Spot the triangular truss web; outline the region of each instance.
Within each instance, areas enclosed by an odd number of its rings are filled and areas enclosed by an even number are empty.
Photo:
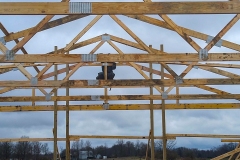
[[[0,23],[0,28],[3,34],[0,40],[1,57],[0,78],[4,77],[0,82],[1,102],[19,102],[19,106],[9,106],[4,103],[0,108],[1,112],[24,111],[54,111],[55,115],[57,111],[67,111],[69,126],[69,110],[75,111],[84,110],[150,110],[152,121],[153,109],[162,110],[162,123],[164,127],[165,115],[165,109],[238,109],[240,96],[234,89],[225,89],[230,85],[239,85],[239,72],[240,64],[212,62],[207,62],[212,60],[227,61],[239,61],[239,55],[240,47],[238,43],[233,43],[228,36],[228,32],[239,20],[239,14],[230,16],[224,20],[226,24],[213,34],[199,32],[181,25],[177,20],[181,15],[168,15],[161,13],[154,15],[144,15],[147,9],[156,6],[150,5],[150,0],[145,1],[141,5],[148,5],[141,14],[133,15],[125,13],[120,16],[112,14],[92,16],[85,14],[77,14],[54,17],[54,14],[45,16],[37,25],[32,28],[12,33]],[[59,26],[63,27],[68,22],[75,23],[74,34],[70,34],[66,31],[62,34],[68,36],[64,41],[61,35],[56,41],[62,41],[58,47],[53,47],[55,37],[49,37],[49,41],[44,43],[54,48],[45,54],[35,52],[31,45],[38,39],[47,39],[40,36],[41,32],[52,32]],[[117,75],[113,81],[106,78],[106,72],[109,66],[114,66],[113,60],[117,59],[117,68],[123,66],[127,69],[121,73],[126,76]],[[160,29],[154,36],[149,36],[146,30],[141,31],[145,36],[138,36],[140,30],[146,27],[134,25],[128,22],[134,19],[136,23],[143,22]],[[177,41],[184,40],[180,43],[170,49],[161,47],[156,37],[171,30],[171,36],[161,37],[163,42],[169,42],[176,36]],[[177,137],[214,137],[227,138],[232,136],[219,136],[188,134],[167,134],[163,126],[163,134],[161,139],[173,139]],[[91,80],[85,79],[85,75],[94,73],[95,75],[103,66],[105,76],[103,80],[97,80],[91,74]],[[104,33],[99,32],[95,35],[91,34],[99,24],[105,29],[114,25],[116,34],[111,30]],[[26,89],[31,96],[18,96],[6,97],[15,94],[18,89]],[[71,135],[67,132],[66,142],[79,139],[82,135]],[[147,44],[146,41],[156,40],[159,46]],[[92,9],[87,8],[92,3],[80,3],[87,6],[83,12],[88,12]],[[140,90],[134,93],[130,91],[131,87],[136,87]],[[56,132],[54,132],[54,148],[56,151]],[[153,140],[152,131],[150,130],[148,138]],[[32,57],[31,53],[38,54],[39,59]],[[230,5],[240,2],[222,2]],[[28,101],[28,105],[24,106],[20,103]],[[235,152],[228,152],[231,158]],[[110,12],[112,8],[108,8],[104,12]],[[66,96],[61,91],[66,88]],[[56,122],[54,120],[54,131],[56,131]],[[119,135],[111,138],[124,138]],[[137,77],[132,71],[140,73]],[[116,88],[120,88],[121,92],[116,92]],[[94,136],[85,136],[85,138],[94,138]],[[13,14],[19,10],[12,9]],[[86,17],[89,22],[82,20]],[[36,10],[29,9],[30,13]],[[41,60],[44,55],[46,60]],[[22,57],[22,62],[17,61]],[[133,4],[125,4],[125,7]],[[224,98],[229,100],[222,102]],[[71,93],[74,89],[79,90]],[[183,5],[188,2],[178,4]],[[213,8],[216,4],[211,4]],[[223,7],[221,11],[228,7]],[[207,24],[202,25],[207,28]],[[13,84],[10,80],[15,80]],[[125,88],[129,92],[124,92]],[[196,12],[200,12],[197,8]],[[137,138],[127,136],[129,138]]]

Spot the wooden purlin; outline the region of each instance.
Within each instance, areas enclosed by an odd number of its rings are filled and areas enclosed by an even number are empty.
[[[240,99],[240,94],[225,94],[221,95],[217,94],[179,94],[172,95],[174,94],[169,94],[165,100],[175,100],[179,99],[182,100],[186,100],[215,99]],[[124,100],[161,100],[163,99],[161,95],[108,95],[107,98],[109,101]],[[34,96],[36,97],[28,96],[13,96],[11,97],[0,97],[0,102],[24,102],[37,101],[41,102],[46,101],[45,96]],[[93,99],[91,95],[76,95],[74,96],[53,96],[47,101],[56,101],[54,100],[63,101],[93,101]],[[103,96],[105,95],[96,95],[99,99],[94,101],[103,101],[105,97]]]
[[[71,14],[88,15],[106,15],[129,14],[173,14],[235,14],[240,13],[239,9],[240,7],[240,1],[227,1],[225,2],[165,2],[154,2],[150,3],[134,2],[91,2],[91,7],[87,8],[87,11],[84,12],[80,11],[76,12],[72,12],[70,7],[71,3],[61,2],[33,2],[35,3],[27,2],[1,2],[0,9],[0,15],[67,15]]]
[[[240,104],[238,103],[196,103],[192,104],[178,104],[180,105],[174,104],[165,104],[165,108],[168,110],[189,109],[238,109],[240,108]],[[22,112],[49,111],[53,111],[54,107],[53,105],[31,106],[18,106],[14,105],[16,106],[0,106],[0,112],[15,112],[17,111]],[[111,104],[108,110],[135,110],[149,110],[150,108],[149,104]],[[69,110],[72,111],[88,111],[94,110],[98,111],[99,110],[105,110],[102,105],[103,104],[99,105],[92,104],[88,105],[69,105]],[[58,105],[58,111],[65,111],[66,109],[66,105]],[[161,110],[161,105],[157,104],[153,104],[154,111],[155,110]]]
[[[133,54],[130,53],[122,55],[112,54],[97,54],[96,56],[96,60],[92,61],[91,60],[85,61],[81,56],[85,54],[71,54],[71,56],[68,56],[64,54],[53,55],[47,54],[39,54],[19,55],[15,55],[14,60],[4,60],[5,56],[4,55],[0,55],[0,63],[22,63],[20,62],[31,63],[35,62],[38,63],[71,63],[92,62],[101,62],[105,61],[112,62],[133,62],[146,63],[159,61],[162,63],[166,62],[183,61],[196,62],[194,63],[201,61],[199,58],[198,54],[194,53],[190,53],[184,54],[180,53],[174,54],[176,53],[170,54],[149,54],[139,53]],[[238,53],[208,53],[209,57],[207,61],[240,61],[240,54]],[[184,75],[189,72],[183,72],[182,75]]]
[[[5,87],[3,86],[12,87],[38,87],[49,88],[56,87],[65,88],[69,85],[70,88],[104,88],[104,86],[115,87],[113,88],[124,87],[129,87],[129,88],[137,86],[137,87],[141,87],[158,86],[164,85],[165,86],[171,86],[176,84],[176,81],[171,79],[166,79],[162,80],[156,79],[149,80],[151,79],[147,79],[141,80],[143,79],[123,80],[94,80],[93,82],[88,80],[69,80],[63,79],[65,80],[48,80],[40,81],[39,80],[37,84],[31,84],[30,81],[0,81],[0,87]],[[240,83],[240,79],[236,79],[222,78],[215,79],[210,78],[208,79],[183,79],[181,84],[177,84],[180,86],[203,85],[239,85]]]

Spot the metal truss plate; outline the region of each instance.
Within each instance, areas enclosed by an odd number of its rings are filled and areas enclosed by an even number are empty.
[[[6,41],[5,41],[4,37],[0,37],[0,42],[4,45],[6,45]]]
[[[99,85],[99,81],[97,80],[88,80],[88,84],[89,86],[94,85]]]
[[[193,66],[193,68],[198,69],[200,67],[198,66]]]
[[[202,61],[206,61],[208,58],[208,50],[206,49],[200,49],[199,54],[199,59],[204,60]]]
[[[86,13],[84,14],[92,13],[92,3],[90,2],[69,2],[69,12],[72,13]]]
[[[215,46],[220,47],[222,46],[222,39],[220,39],[215,45]],[[210,43],[214,37],[212,36],[208,36],[207,41],[206,39],[206,43]]]
[[[175,79],[177,85],[180,84],[184,83],[183,82],[183,80],[181,76],[176,76]]]
[[[82,54],[81,57],[82,62],[96,62],[97,60],[97,55],[91,54]]]
[[[108,66],[108,63],[102,63],[102,66]]]
[[[109,103],[103,103],[103,108],[106,110],[110,109],[109,108]]]
[[[100,95],[91,95],[91,100],[94,101],[100,101]]]
[[[38,81],[38,78],[36,77],[32,77],[30,81],[31,81],[31,85],[33,86],[37,85]]]
[[[168,92],[163,92],[162,95],[162,99],[167,99],[168,97]]]
[[[45,99],[46,101],[50,101],[51,99],[51,93],[49,93],[45,95]]]
[[[102,35],[101,39],[102,37],[102,41],[109,41],[110,39],[110,35]]]
[[[5,60],[14,60],[14,55],[15,55],[13,51],[12,50],[8,50],[6,51]]]

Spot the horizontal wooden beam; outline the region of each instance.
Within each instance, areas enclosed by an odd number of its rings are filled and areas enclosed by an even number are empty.
[[[49,15],[47,14],[54,15],[62,15],[77,14],[98,15],[131,14],[135,15],[136,14],[193,14],[233,14],[240,13],[240,1],[228,1],[224,2],[154,2],[150,3],[136,2],[95,2],[81,3],[77,2],[73,3],[61,2],[0,2],[0,15]]]
[[[221,142],[240,142],[240,138],[238,139],[221,139]]]
[[[199,55],[195,53],[184,53],[176,54],[178,53],[164,54],[150,54],[152,55],[140,53],[138,54],[125,54],[121,55],[117,54],[98,54],[93,56],[96,56],[92,59],[82,59],[89,54],[38,54],[20,55],[16,55],[14,56],[14,60],[7,60],[5,59],[5,55],[0,55],[0,63],[70,63],[91,62],[105,62],[103,61],[112,62],[176,62],[183,61],[192,62],[196,62],[203,61],[199,59]],[[240,54],[238,53],[209,53],[208,58],[209,59],[205,61],[240,61]]]
[[[170,110],[181,109],[238,109],[240,108],[240,104],[238,103],[209,103],[211,104],[203,103],[197,103],[195,104],[178,104],[180,105],[174,104],[165,104],[166,109]],[[31,106],[24,106],[14,105],[12,106],[0,106],[0,112],[14,112],[19,111],[17,112],[37,111],[53,111],[55,106],[51,105]],[[106,110],[148,110],[150,109],[150,105],[148,104],[110,104],[108,109]],[[69,110],[72,111],[79,111],[98,110],[105,110],[103,106],[104,105],[69,105]],[[58,111],[65,111],[67,106],[63,105],[58,105]],[[155,110],[161,110],[161,105],[159,104],[154,104],[153,106]]]
[[[240,138],[240,135],[228,135],[214,134],[167,134],[167,136],[174,137],[195,137],[210,138]]]
[[[236,64],[230,64],[216,63],[198,63],[193,66],[202,66],[211,67],[215,67],[230,68],[240,68],[240,65]],[[167,64],[171,64],[182,65],[190,65],[190,63],[186,62],[167,62]]]
[[[53,138],[2,138],[1,137],[0,142],[30,142],[45,141],[52,141],[55,139]],[[65,141],[65,138],[58,138],[58,141]]]
[[[52,96],[49,101],[102,101],[106,99],[110,101],[121,100],[162,100],[162,96],[160,95],[112,95],[108,96],[100,95],[77,95],[75,96]],[[184,94],[180,95],[169,95],[164,99],[167,100],[177,100],[175,99],[186,100],[205,99],[240,99],[240,94],[229,94],[225,95],[211,94],[195,94],[197,95],[191,94]],[[43,96],[33,96],[35,97],[30,96],[26,96],[16,97],[12,96],[10,97],[0,97],[0,102],[19,102],[42,101],[46,101],[46,98]]]
[[[101,138],[102,139],[149,139],[149,136],[117,136],[101,135],[70,135],[70,137],[69,135],[70,139],[77,139],[86,138],[97,139]],[[155,136],[154,139],[162,139],[162,136]],[[167,139],[176,139],[176,137],[169,137],[168,135]]]
[[[29,81],[0,81],[0,87],[33,87],[31,88],[38,87],[54,87],[67,88],[65,87],[74,88],[97,88],[114,87],[118,87],[122,86],[132,88],[130,87],[139,86],[137,87],[146,86],[158,86],[162,85],[167,86],[172,86],[176,85],[176,81],[172,79],[166,79],[162,80],[156,79],[149,80],[151,79],[133,79],[131,80],[70,80],[66,81],[62,80],[48,80],[38,81],[37,84],[33,84]],[[240,79],[238,78],[234,79],[224,78],[217,78],[213,79],[183,79],[181,84],[178,84],[178,86],[193,85],[236,85],[240,84]]]

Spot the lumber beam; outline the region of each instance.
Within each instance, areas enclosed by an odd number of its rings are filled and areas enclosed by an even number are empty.
[[[56,54],[52,55],[48,54],[39,54],[19,55],[15,55],[13,60],[5,60],[5,55],[0,55],[0,63],[35,63],[33,62],[40,63],[71,63],[92,62],[101,62],[105,61],[112,62],[162,62],[186,61],[193,62],[203,61],[201,59],[200,61],[198,54],[194,53],[188,53],[182,54],[184,53],[176,54],[178,53],[168,54],[144,54],[139,53],[135,54],[126,54],[122,55],[112,54],[98,54],[96,55],[96,59],[91,60],[89,59],[85,61],[82,57],[85,55],[83,54],[73,54],[69,55],[61,54]],[[238,53],[209,53],[209,59],[206,61],[240,61],[240,54]]]
[[[203,103],[197,103],[195,104],[178,104],[180,105],[172,104],[165,104],[165,108],[168,110],[183,109],[238,109],[240,108],[240,104],[238,103],[209,103],[211,104]],[[54,105],[31,106],[21,106],[18,105],[14,106],[0,106],[0,112],[20,112],[39,111],[53,111],[54,109]],[[150,105],[148,104],[110,104],[108,111],[109,110],[148,110],[150,109]],[[79,111],[98,110],[105,110],[102,105],[69,105],[69,110],[72,111]],[[58,111],[66,111],[66,105],[58,105]],[[159,104],[153,104],[153,109],[156,110],[161,110],[162,106]]]
[[[1,137],[0,142],[31,142],[46,141],[52,141],[55,139],[53,138],[2,138]],[[64,138],[57,138],[57,141],[63,141],[66,139]]]
[[[61,18],[48,22],[44,25],[43,26],[38,32],[40,32],[54,27],[59,26],[72,21],[83,18],[89,15],[70,15],[62,18]],[[10,33],[10,34],[5,36],[4,38],[6,42],[9,42],[13,40],[27,36],[27,34],[34,28],[30,28],[14,33]]]
[[[128,14],[173,14],[233,14],[240,13],[240,1],[228,1],[226,2],[166,2],[154,2],[150,3],[134,2],[91,2],[80,4],[85,6],[84,10],[79,9],[79,11],[71,10],[71,7],[80,2],[74,3],[60,2],[62,3],[56,2],[1,2],[0,9],[0,15],[67,15],[71,14],[90,15],[105,15]]]
[[[52,87],[56,87],[65,88],[69,85],[70,88],[104,88],[104,86],[118,87],[123,86],[128,87],[137,86],[141,87],[142,86],[158,86],[162,85],[167,86],[171,86],[176,84],[176,81],[172,79],[162,79],[164,80],[154,79],[150,80],[150,79],[145,80],[139,79],[133,79],[131,80],[46,80],[40,81],[39,80],[37,84],[31,84],[31,82],[29,81],[0,81],[0,87]],[[183,79],[183,83],[177,85],[180,85],[178,86],[193,85],[236,85],[240,84],[240,79],[218,78],[214,78],[216,79]]]
[[[102,139],[149,139],[149,136],[117,136],[101,135],[70,135],[70,139],[77,139],[86,138],[97,139],[101,138]],[[162,139],[162,136],[154,136],[154,139]],[[176,137],[166,137],[169,139],[176,139]]]
[[[239,142],[240,144],[240,138],[236,139],[221,139],[221,142]]]
[[[167,136],[172,137],[194,137],[209,138],[240,138],[240,135],[229,135],[215,134],[167,134]]]
[[[157,26],[161,27],[166,29],[173,30],[167,23],[161,20],[160,20],[150,17],[142,15],[124,15],[126,16],[130,18],[131,18],[144,22]],[[209,35],[199,32],[186,28],[182,27],[179,26],[183,32],[192,37],[200,39],[206,41],[210,35]],[[232,42],[228,41],[222,39],[222,46],[238,51],[240,51],[240,45]]]
[[[210,159],[211,160],[220,160],[227,157],[231,156],[233,154],[240,152],[240,148],[236,149],[235,149],[226,153],[214,158]]]
[[[222,95],[216,94],[189,94],[173,95],[169,94],[165,100],[187,100],[206,99],[240,99],[240,94],[226,94]],[[57,101],[55,100],[62,101],[102,101],[105,99],[105,96],[101,95],[78,95],[74,96],[53,96],[47,101]],[[106,97],[110,101],[123,100],[162,100],[162,96],[160,95],[110,95]],[[12,97],[0,97],[0,102],[22,102],[41,101],[46,101],[45,96],[34,96],[36,97],[28,96],[23,96],[19,97],[15,96],[10,96]]]

